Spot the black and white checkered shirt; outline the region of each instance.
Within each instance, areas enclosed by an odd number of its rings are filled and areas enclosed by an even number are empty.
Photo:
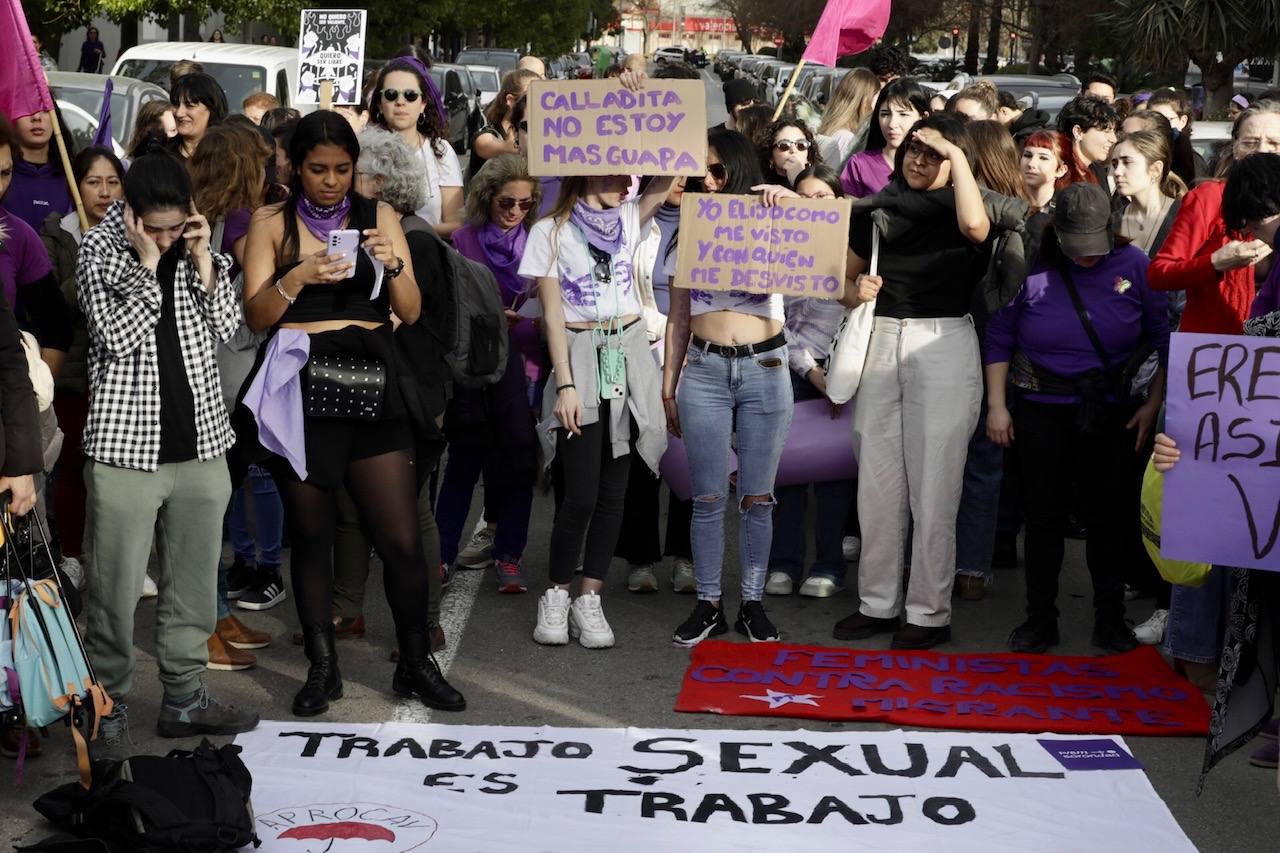
[[[100,224],[84,236],[77,261],[77,300],[87,322],[90,338],[89,365],[90,406],[83,436],[84,453],[97,462],[146,471],[159,470],[161,402],[155,331],[161,315],[162,294],[156,275],[141,265],[130,247],[124,228],[122,201],[114,203]],[[221,391],[216,356],[217,345],[230,339],[242,320],[242,305],[229,276],[230,256],[214,253],[215,293],[209,296],[196,267],[186,256],[179,261],[175,276],[174,305],[182,356],[194,400],[198,460],[205,461],[228,451],[234,439]]]

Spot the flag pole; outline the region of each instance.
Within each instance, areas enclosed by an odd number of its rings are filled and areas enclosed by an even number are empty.
[[[88,233],[89,225],[83,203],[73,172],[65,142],[62,135],[60,123],[55,110],[51,109],[45,113],[52,125],[53,133],[66,180],[78,215],[82,234]]]
[[[788,99],[794,88],[800,73],[806,61],[802,57],[796,66],[784,91],[780,98],[772,118],[773,121],[777,121],[781,114]]]

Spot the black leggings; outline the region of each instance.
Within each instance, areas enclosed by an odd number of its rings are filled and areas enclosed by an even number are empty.
[[[610,402],[603,402],[599,410],[600,421],[581,428],[581,435],[569,438],[566,430],[558,430],[556,451],[563,477],[564,486],[563,499],[554,521],[550,542],[550,579],[555,585],[570,584],[581,554],[584,577],[597,580],[605,579],[614,551],[620,530],[634,444],[628,454],[614,459],[609,438],[609,420]],[[631,426],[631,435],[636,435],[634,420]]]
[[[364,528],[383,565],[384,590],[398,631],[426,624],[429,598],[429,579],[417,516],[418,487],[413,456],[407,451],[396,451],[348,462],[345,485],[358,511]],[[279,483],[292,545],[291,576],[296,607],[302,627],[327,626],[333,614],[333,551],[336,509],[333,492],[315,484],[293,480]]]

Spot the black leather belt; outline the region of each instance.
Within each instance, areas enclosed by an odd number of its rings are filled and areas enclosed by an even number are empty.
[[[736,358],[745,357],[775,349],[784,345],[786,341],[784,333],[780,332],[774,336],[764,341],[752,344],[734,345],[723,345],[709,342],[696,335],[691,335],[691,345],[706,352],[717,354],[725,358]]]

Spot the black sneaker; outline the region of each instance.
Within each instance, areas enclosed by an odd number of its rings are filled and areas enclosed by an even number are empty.
[[[717,607],[708,601],[699,600],[690,616],[676,630],[673,636],[673,644],[680,647],[691,648],[708,637],[725,633],[729,630],[721,608]]]
[[[236,557],[227,571],[227,599],[232,600],[237,600],[251,587],[255,579],[256,569],[254,565],[248,564]]]
[[[744,635],[752,642],[775,642],[779,640],[779,633],[767,615],[761,601],[742,601],[734,627],[737,632]]]
[[[254,579],[248,588],[244,590],[235,604],[242,609],[258,611],[270,609],[284,601],[287,597],[280,567],[260,566],[255,573]]]
[[[1110,653],[1124,653],[1134,650],[1139,644],[1132,631],[1122,620],[1107,621],[1095,623],[1091,639],[1092,644]]]
[[[1059,644],[1059,635],[1056,625],[1050,625],[1034,622],[1029,620],[1013,630],[1009,638],[1009,644],[1011,651],[1019,653],[1031,653],[1038,654],[1046,652],[1050,647]]]
[[[198,735],[230,735],[250,731],[258,725],[259,719],[258,714],[226,705],[211,697],[206,686],[202,683],[198,690],[185,700],[174,702],[167,697],[163,700],[156,728],[158,736],[166,738],[180,738]]]

